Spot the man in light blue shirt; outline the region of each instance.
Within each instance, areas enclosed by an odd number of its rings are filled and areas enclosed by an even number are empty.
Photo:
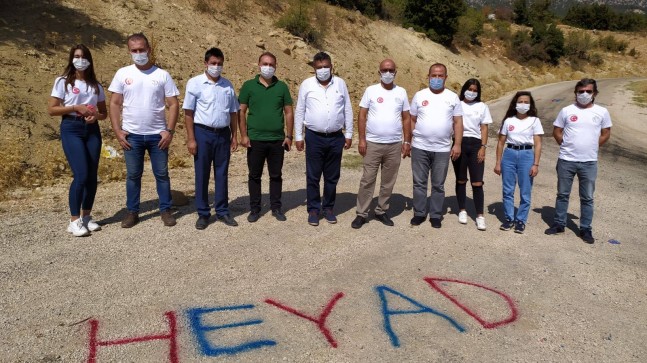
[[[186,93],[183,105],[187,135],[187,149],[194,156],[195,176],[195,203],[199,218],[196,223],[196,228],[202,230],[208,226],[211,210],[208,199],[208,188],[212,164],[214,169],[215,189],[214,207],[217,219],[229,226],[238,226],[237,222],[231,217],[228,206],[228,169],[231,152],[237,151],[237,120],[239,105],[233,86],[230,81],[221,76],[224,59],[224,53],[219,48],[211,48],[205,54],[204,60],[205,72],[189,80],[186,87]]]

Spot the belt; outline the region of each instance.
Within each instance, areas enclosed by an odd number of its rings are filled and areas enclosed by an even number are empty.
[[[516,150],[528,150],[533,149],[533,145],[528,144],[524,145],[519,145],[507,144],[507,147]]]
[[[69,115],[65,115],[61,118],[64,120],[76,121],[80,121],[85,122],[85,118],[82,116],[75,116]]]
[[[332,137],[340,135],[343,135],[343,133],[341,129],[333,132],[327,132],[329,133],[323,132],[318,132],[307,128],[307,130],[318,136],[325,137]]]
[[[220,128],[215,128],[198,123],[194,123],[194,126],[197,127],[201,128],[208,131],[215,132],[222,132],[226,130],[229,130],[230,128],[231,127],[227,126]]]

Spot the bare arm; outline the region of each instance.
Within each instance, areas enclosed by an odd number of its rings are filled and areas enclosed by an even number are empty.
[[[195,140],[194,125],[194,111],[189,109],[184,109],[185,128],[187,133],[187,149],[191,155],[196,155],[197,151],[197,144]]]
[[[109,116],[111,123],[112,128],[118,141],[122,148],[126,150],[130,150],[130,144],[127,142],[126,137],[128,133],[121,129],[120,121],[121,117],[121,113],[123,102],[123,95],[118,93],[113,93],[110,99],[109,111]]]
[[[558,144],[559,145],[561,145],[563,141],[563,135],[564,129],[556,126],[554,126],[553,132],[553,136]]]
[[[538,171],[541,154],[542,144],[542,139],[541,135],[535,135],[533,136],[534,146],[534,162],[532,167],[531,168],[530,172],[530,176],[535,177],[538,173]]]
[[[604,128],[601,130],[601,134],[599,140],[599,145],[601,146],[609,140],[611,132],[610,127],[608,128]]]
[[[292,105],[285,105],[284,108],[285,125],[286,127],[285,131],[286,137],[282,145],[288,145],[288,151],[291,149],[294,129],[294,114]]]
[[[360,155],[365,156],[367,150],[366,131],[368,108],[360,107],[358,118],[358,137],[359,135],[358,151]]]
[[[403,111],[401,117],[402,117],[403,137],[404,143],[403,141],[401,153],[403,158],[410,156],[411,150],[411,143],[410,141],[412,137],[412,128],[411,117],[409,111]]]
[[[247,148],[251,146],[249,138],[247,134],[247,126],[246,117],[248,106],[247,104],[240,104],[240,107],[238,123],[238,127],[240,134],[240,145]]]
[[[230,147],[232,152],[235,152],[238,148],[238,139],[237,130],[238,117],[238,112],[234,112],[230,113],[230,128],[231,134]]]
[[[485,158],[486,151],[486,147],[488,140],[488,124],[481,124],[480,126],[481,138],[481,146],[477,154],[477,161],[480,163],[484,162]]]
[[[171,97],[165,97],[166,103],[169,109],[169,115],[167,123],[167,129],[171,130],[175,130],[176,125],[179,113],[179,102],[177,96]],[[173,138],[173,133],[165,130],[160,133],[162,138],[157,146],[161,149],[167,149],[170,145]]]
[[[494,170],[495,174],[500,175],[501,175],[501,161],[505,143],[507,136],[499,133],[496,151],[496,161]]]
[[[454,139],[455,141],[453,146],[450,152],[450,159],[455,160],[460,156],[461,152],[462,139],[463,135],[463,123],[462,116],[453,116]]]

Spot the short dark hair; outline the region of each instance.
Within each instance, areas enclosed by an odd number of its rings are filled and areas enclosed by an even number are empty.
[[[213,47],[206,51],[204,58],[205,63],[206,62],[212,57],[220,58],[224,61],[225,60],[223,52],[219,48]]]
[[[448,72],[447,69],[447,68],[444,64],[440,63],[435,63],[431,65],[429,69],[429,72],[431,72],[431,69],[439,67],[442,67],[444,69],[445,75],[446,76]]]
[[[462,102],[465,98],[464,94],[467,89],[472,85],[476,85],[477,89],[477,97],[472,101],[475,102],[481,102],[481,86],[480,81],[474,78],[471,78],[466,81],[462,87],[459,97],[459,98]]]
[[[584,78],[582,79],[576,83],[574,90],[575,93],[577,93],[578,88],[584,87],[589,85],[593,85],[593,90],[594,94],[597,94],[598,92],[597,84],[596,80],[589,78]]]
[[[325,61],[327,60],[331,62],[332,64],[332,61],[330,55],[322,51],[314,55],[313,59],[313,63],[321,61]]]
[[[268,51],[264,51],[259,57],[258,61],[260,64],[260,62],[263,57],[267,56],[271,57],[274,61],[276,63],[277,63],[277,59],[275,55]]]
[[[128,43],[132,40],[143,40],[145,43],[147,48],[150,48],[150,45],[148,40],[146,36],[141,32],[137,33],[135,33],[129,36],[128,35],[127,42]]]

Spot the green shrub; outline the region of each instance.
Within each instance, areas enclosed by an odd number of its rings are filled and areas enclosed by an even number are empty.
[[[320,46],[323,40],[323,34],[320,30],[313,27],[309,17],[309,8],[301,3],[297,6],[293,6],[285,13],[281,16],[277,22],[276,26],[283,28],[292,34],[301,38],[306,42],[316,47]]]
[[[464,0],[408,0],[405,7],[404,16],[406,20],[404,24],[405,28],[411,26],[416,30],[426,33],[430,39],[443,45],[448,47],[452,44],[454,37],[458,30],[458,18],[466,12],[467,6]]]
[[[578,59],[587,60],[589,57],[588,52],[593,48],[595,43],[591,36],[588,32],[582,31],[574,31],[569,33],[566,37],[564,46],[566,55]]]
[[[598,39],[597,47],[605,51],[612,52],[619,52],[624,54],[625,50],[627,49],[629,44],[627,41],[621,40],[616,39],[613,35],[607,35]]]
[[[603,64],[604,62],[602,55],[598,53],[592,53],[589,60],[590,64],[594,66],[599,66]]]
[[[483,34],[483,26],[485,22],[485,17],[483,13],[473,8],[468,8],[466,13],[458,18],[458,30],[455,36],[455,43],[461,45],[465,46],[469,44],[480,45],[478,37]]]

